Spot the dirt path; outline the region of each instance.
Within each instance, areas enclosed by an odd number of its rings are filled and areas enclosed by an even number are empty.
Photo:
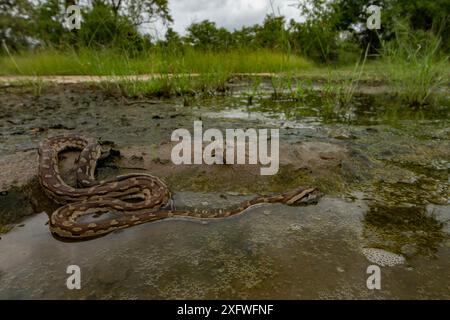
[[[198,73],[182,74],[167,74],[156,73],[152,74],[130,75],[65,75],[43,76],[0,76],[0,87],[7,87],[33,83],[44,83],[56,85],[82,85],[92,83],[98,83],[128,81],[148,81],[154,79],[161,79],[165,77],[171,78],[174,77],[188,78],[193,79],[202,75]],[[361,79],[358,85],[353,89],[355,93],[370,94],[376,94],[389,93],[393,90],[381,80]],[[270,90],[272,85],[270,81],[271,78],[278,78],[287,77],[288,75],[284,73],[234,73],[230,75],[230,79],[248,79],[256,77],[261,78],[266,85],[266,90]],[[305,73],[294,77],[299,81],[305,80],[314,82],[310,89],[319,91],[323,89],[325,84],[329,83],[329,79],[320,75]],[[339,83],[342,80],[335,80],[331,82]],[[443,92],[447,88],[441,88]]]
[[[16,82],[22,82],[37,81],[50,82],[58,84],[67,84],[91,82],[98,82],[128,80],[143,81],[161,78],[166,76],[170,78],[175,76],[182,77],[197,77],[201,75],[199,73],[181,74],[166,74],[156,73],[154,74],[130,75],[104,75],[100,76],[92,75],[81,75],[47,76],[0,76],[0,83],[5,84],[10,84]],[[267,73],[237,73],[232,76],[240,76],[244,77],[248,76],[263,77],[269,77],[280,76],[283,74]]]

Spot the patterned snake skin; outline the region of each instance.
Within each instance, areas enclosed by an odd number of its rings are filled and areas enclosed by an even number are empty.
[[[283,203],[289,205],[307,203],[317,200],[321,194],[315,187],[299,188],[276,196],[258,197],[240,204],[237,208],[212,212],[182,211],[167,207],[171,202],[171,193],[165,183],[157,177],[146,174],[129,174],[118,176],[114,179],[106,181],[96,181],[94,174],[98,160],[102,158],[102,148],[97,140],[75,134],[67,134],[47,139],[40,144],[39,151],[39,170],[38,174],[40,183],[47,195],[56,202],[64,205],[51,214],[49,225],[51,232],[62,238],[77,239],[87,239],[97,237],[122,228],[175,216],[186,216],[203,219],[223,218],[239,214],[249,207],[263,203]],[[59,155],[62,151],[71,149],[81,150],[77,164],[76,172],[78,187],[74,188],[65,183],[61,177],[58,166]],[[90,216],[98,216],[106,213],[114,215],[110,218],[92,221],[80,221]]]

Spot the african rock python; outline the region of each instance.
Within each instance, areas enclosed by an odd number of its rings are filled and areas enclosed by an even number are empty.
[[[258,197],[240,204],[237,208],[212,212],[183,211],[165,208],[171,201],[171,193],[163,181],[154,176],[146,174],[129,174],[118,176],[114,180],[96,182],[94,175],[97,162],[102,156],[102,149],[97,140],[74,134],[67,134],[47,139],[40,144],[39,151],[39,181],[46,194],[56,202],[65,205],[53,212],[50,218],[50,231],[63,238],[86,239],[103,235],[122,228],[175,216],[186,216],[203,219],[224,218],[241,213],[246,209],[254,205],[264,203],[284,203],[290,205],[312,202],[320,196],[320,192],[315,188],[299,188],[279,195],[266,197]],[[81,150],[78,160],[76,173],[78,186],[74,188],[65,183],[61,177],[58,165],[60,152],[70,149],[76,149]],[[116,213],[115,217],[98,221],[83,222],[83,217],[94,215],[101,215],[106,213]]]

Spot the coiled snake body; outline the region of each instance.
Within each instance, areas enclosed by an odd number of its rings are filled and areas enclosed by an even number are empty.
[[[175,216],[186,216],[203,219],[223,218],[235,215],[254,205],[264,203],[284,203],[290,205],[312,202],[320,196],[320,192],[315,188],[298,188],[279,195],[267,197],[258,197],[240,204],[237,208],[212,212],[201,212],[177,210],[173,208],[166,208],[171,201],[171,193],[165,183],[157,177],[147,174],[129,174],[118,176],[114,179],[107,181],[96,181],[94,174],[97,162],[102,156],[102,149],[96,140],[76,134],[66,134],[44,140],[39,147],[39,181],[46,194],[55,201],[64,205],[51,214],[49,223],[51,232],[63,238],[80,239],[87,239],[100,236],[122,228]],[[78,186],[74,188],[63,181],[60,174],[58,164],[59,155],[63,150],[76,149],[81,150],[78,160],[76,173]],[[114,217],[97,221],[83,222],[83,217],[91,215],[100,215],[105,213],[118,213]]]

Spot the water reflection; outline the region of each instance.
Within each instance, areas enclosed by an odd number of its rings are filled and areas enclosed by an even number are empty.
[[[444,223],[439,221],[422,206],[397,206],[393,207],[375,204],[371,204],[363,219],[364,231],[364,235],[367,239],[371,247],[376,247],[393,252],[404,254],[410,257],[416,257],[417,255],[432,256],[436,254],[440,247],[449,236],[443,231]]]

